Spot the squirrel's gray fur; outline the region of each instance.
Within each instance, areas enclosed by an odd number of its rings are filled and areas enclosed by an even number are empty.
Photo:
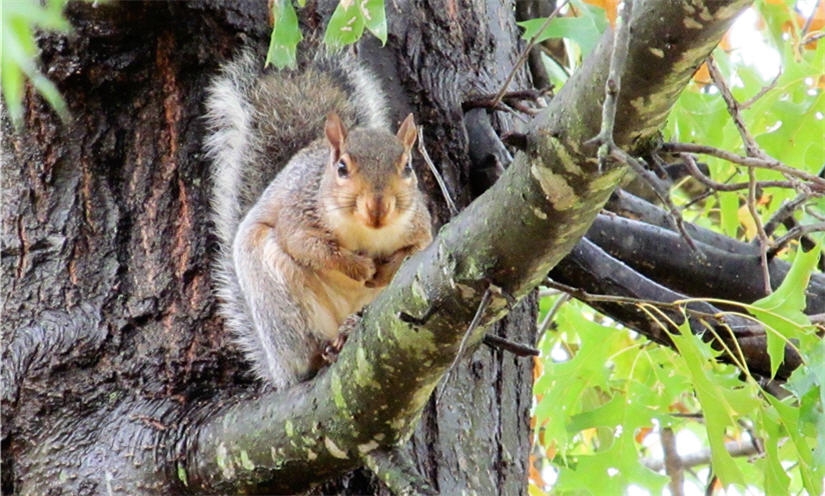
[[[297,70],[262,71],[263,58],[247,48],[225,66],[209,87],[206,103],[207,137],[205,141],[206,150],[213,163],[213,218],[220,245],[219,259],[214,272],[223,316],[258,377],[278,388],[298,381],[288,361],[306,358],[292,355],[293,351],[283,349],[303,345],[302,341],[318,339],[305,332],[298,335],[282,336],[256,328],[252,320],[276,318],[270,314],[252,316],[234,267],[232,246],[239,224],[269,184],[293,156],[322,135],[327,114],[333,110],[351,126],[386,129],[390,126],[385,98],[373,75],[348,54],[321,54]],[[267,289],[269,293],[259,296],[282,302],[277,306],[282,312],[295,313],[276,317],[302,326],[306,323],[298,308],[283,302],[294,302],[295,296],[284,291]]]

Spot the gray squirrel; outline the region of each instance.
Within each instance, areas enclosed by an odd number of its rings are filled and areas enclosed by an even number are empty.
[[[373,300],[407,256],[427,246],[432,240],[430,215],[411,165],[412,147],[416,138],[416,127],[411,113],[393,135],[389,130],[386,100],[374,76],[349,54],[320,54],[297,70],[262,71],[262,59],[248,48],[226,65],[208,88],[206,150],[213,163],[213,215],[221,251],[215,272],[220,311],[257,377],[279,390],[312,377],[324,363],[324,348],[341,346],[340,328],[345,319]]]

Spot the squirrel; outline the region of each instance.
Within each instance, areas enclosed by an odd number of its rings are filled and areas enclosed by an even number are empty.
[[[417,132],[411,113],[394,134],[388,131],[387,103],[375,76],[348,54],[322,54],[295,70],[264,71],[259,68],[259,59],[249,48],[223,67],[208,89],[206,150],[213,163],[212,213],[221,249],[215,272],[220,311],[257,377],[279,390],[312,377],[324,364],[326,352],[343,344],[340,328],[345,319],[372,301],[389,282],[405,257],[428,246],[432,239],[430,215],[410,161]]]

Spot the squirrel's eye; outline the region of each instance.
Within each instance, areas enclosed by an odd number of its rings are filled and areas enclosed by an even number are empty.
[[[412,169],[411,161],[408,160],[405,165],[402,171],[403,178],[404,177],[410,177],[413,173],[413,167]]]
[[[338,176],[342,178],[345,178],[349,176],[349,170],[347,165],[345,161],[343,160],[339,160],[336,165],[336,168]]]

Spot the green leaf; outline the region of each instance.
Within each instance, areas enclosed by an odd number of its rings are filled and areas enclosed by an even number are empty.
[[[711,352],[708,344],[703,342],[691,333],[688,321],[680,325],[678,334],[670,335],[684,363],[685,368],[690,374],[695,392],[702,409],[707,428],[708,442],[711,449],[712,468],[724,485],[737,484],[744,487],[744,476],[725,446],[726,432],[728,428],[736,425],[737,418],[745,412],[750,412],[759,407],[758,401],[748,391],[722,387],[719,374],[712,372],[714,364],[708,356]]]
[[[387,32],[386,18],[383,0],[341,0],[335,10],[327,27],[324,37],[324,42],[332,48],[337,49],[357,41],[363,34],[365,28],[369,29],[382,43],[386,42]]]
[[[782,425],[775,410],[763,414],[762,423],[764,431],[763,442],[765,456],[756,461],[757,466],[761,469],[764,475],[765,487],[766,494],[788,494],[790,479],[781,464],[781,459],[779,453],[779,442],[784,438],[784,434],[782,430]]]
[[[3,38],[1,43],[0,62],[2,94],[14,126],[19,126],[22,120],[23,112],[22,100],[25,90],[25,78],[29,79],[37,92],[52,106],[61,118],[65,120],[69,116],[66,105],[56,86],[41,73],[36,64],[37,49],[34,36],[34,28],[64,32],[68,32],[71,27],[63,15],[64,0],[50,0],[44,4],[36,2],[7,2],[3,4],[2,27]]]
[[[589,494],[597,495],[610,494],[625,494],[628,487],[632,485],[641,486],[655,494],[661,494],[668,478],[657,473],[645,467],[638,461],[639,457],[638,452],[632,442],[632,436],[628,432],[628,436],[622,436],[608,449],[593,455],[580,455],[575,458],[571,468],[562,472],[559,477],[557,488],[560,492],[569,491],[580,494],[585,487]]]
[[[766,333],[768,353],[771,361],[771,375],[775,375],[784,358],[784,348],[787,340],[797,338],[804,335],[804,327],[810,325],[810,321],[803,311],[806,305],[806,292],[811,274],[818,262],[822,246],[818,245],[807,253],[800,247],[789,272],[777,290],[770,295],[754,302],[749,311],[769,328]]]
[[[3,17],[9,19],[24,19],[28,25],[47,30],[65,32],[70,31],[71,26],[62,13],[64,4],[64,0],[49,0],[45,5],[41,5],[37,2],[16,1],[6,2],[3,3]]]
[[[359,9],[355,6],[354,2],[344,1],[339,3],[332,15],[324,35],[324,42],[334,50],[355,42],[362,36],[365,26],[364,19]]]
[[[519,22],[518,25],[524,29],[523,38],[529,40],[535,38],[536,43],[552,38],[566,38],[578,44],[581,49],[582,56],[589,54],[595,47],[608,24],[604,9],[582,4],[579,17],[558,17],[552,20],[546,28],[541,30],[547,18],[540,18]]]
[[[825,474],[823,470],[822,451],[819,449],[815,450],[808,442],[808,438],[803,434],[800,422],[800,409],[784,403],[770,394],[765,397],[776,410],[787,434],[790,438],[795,457],[798,462],[804,486],[812,494],[822,494],[823,483],[822,478]],[[815,454],[820,459],[815,458]]]
[[[719,198],[719,204],[722,227],[725,234],[736,239],[740,223],[738,215],[739,205],[739,197],[735,194],[722,194]]]
[[[801,425],[793,425],[788,427],[816,438],[815,447],[812,452],[812,456],[808,457],[810,450],[802,437],[792,437],[794,447],[802,451],[798,456],[803,457],[801,468],[806,488],[810,494],[822,494],[825,477],[825,374],[821,371],[825,370],[825,341],[819,339],[807,355],[807,363],[795,370],[786,384],[785,388],[791,392],[798,401],[799,421]],[[789,417],[795,410],[783,410]]]
[[[1,81],[3,98],[6,103],[10,118],[16,127],[22,121],[23,111],[22,103],[24,83],[23,73],[18,66],[8,57],[2,56],[2,76]]]
[[[359,4],[363,14],[366,28],[378,39],[382,42],[382,45],[386,43],[387,37],[387,23],[384,2],[384,0],[368,0],[362,4]]]
[[[296,65],[297,58],[296,53],[298,44],[302,38],[296,13],[290,0],[276,0],[272,5],[273,28],[266,60],[266,66],[271,64],[278,68],[291,67]]]

